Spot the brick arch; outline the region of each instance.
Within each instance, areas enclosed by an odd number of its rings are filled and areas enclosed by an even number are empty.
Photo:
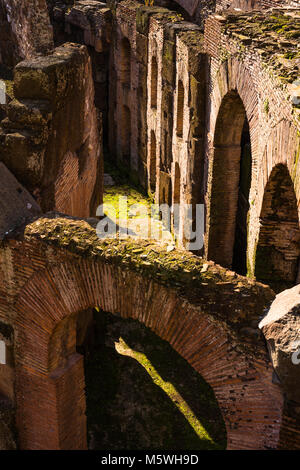
[[[300,140],[299,131],[292,122],[285,120],[281,120],[270,132],[266,139],[266,143],[263,149],[263,156],[259,164],[257,184],[256,213],[260,215],[262,208],[264,193],[265,188],[270,178],[272,172],[276,165],[282,164],[286,166],[293,182],[299,209],[298,210],[300,218],[300,162],[299,158],[300,148]]]
[[[300,251],[299,247],[300,235],[297,201],[293,182],[287,166],[281,163],[274,166],[264,189],[260,218],[260,226],[258,242],[256,252],[255,274],[258,280],[270,285],[276,290],[281,291],[296,284]]]
[[[246,274],[247,268],[247,213],[249,209],[249,198],[251,182],[253,178],[253,169],[256,168],[257,140],[255,123],[258,118],[257,108],[253,105],[259,101],[254,91],[250,89],[242,81],[251,80],[247,71],[237,59],[233,58],[221,66],[216,77],[211,95],[212,112],[210,118],[211,142],[209,152],[208,207],[207,230],[207,257],[226,267],[231,267],[236,264],[233,269],[240,269],[241,274]],[[251,153],[249,171],[251,180],[244,196],[241,189],[242,164],[245,160],[242,154],[242,137],[246,122],[247,124]],[[241,218],[245,221],[243,227],[237,226],[237,213],[240,219],[245,211],[246,216]],[[237,240],[243,249],[239,260],[236,247]],[[245,87],[250,95],[245,93]],[[242,238],[239,242],[240,234]]]
[[[66,319],[72,319],[75,314],[90,307],[99,306],[104,310],[125,318],[137,319],[159,336],[170,343],[174,349],[194,367],[213,388],[226,424],[229,449],[258,449],[277,446],[281,409],[281,394],[271,381],[272,369],[267,359],[263,359],[261,354],[250,354],[239,347],[237,339],[224,322],[214,320],[207,304],[199,306],[184,299],[174,290],[136,273],[114,265],[88,259],[80,259],[52,265],[34,274],[24,287],[16,302],[18,343],[16,372],[17,420],[21,449],[86,449],[86,428],[83,360],[75,351],[74,331]],[[55,360],[51,343],[54,339],[59,345],[58,330],[67,335],[63,325],[68,325],[68,337],[65,341],[65,361]]]
[[[251,270],[255,275],[255,266],[257,246],[259,241],[260,229],[260,222],[265,194],[265,190],[271,177],[273,170],[280,165],[285,166],[292,184],[295,194],[298,211],[298,218],[300,221],[300,161],[299,157],[300,149],[300,138],[299,133],[296,127],[291,121],[285,120],[281,120],[275,127],[271,129],[267,137],[265,145],[262,152],[262,157],[258,165],[256,189],[250,223],[253,228],[253,246],[250,248],[252,253],[250,258],[251,264]]]
[[[259,114],[259,97],[250,72],[242,61],[234,56],[221,64],[218,70],[213,75],[210,94],[210,112],[208,124],[209,128],[207,154],[208,160],[207,197],[206,195],[207,209],[205,247],[207,259],[213,259],[222,265],[231,268],[235,251],[236,214],[239,209],[238,198],[239,191],[238,186],[238,180],[240,173],[240,159],[241,153],[240,138],[242,130],[242,114],[246,118],[249,128],[251,152],[251,184],[249,189],[248,204],[256,190],[257,178],[257,170],[260,152]],[[218,186],[222,193],[222,187],[228,189],[231,196],[230,200],[222,198],[222,202],[228,200],[228,205],[229,217],[224,232],[224,223],[220,224],[214,215],[220,212],[219,207],[214,211],[213,192],[216,188],[218,193]],[[217,171],[218,161],[222,167],[222,157],[226,153],[227,171],[228,175]],[[247,238],[243,265],[247,266],[249,262],[249,241]],[[233,130],[237,126],[238,132]],[[219,206],[218,201],[214,204]],[[249,212],[251,217],[251,206]]]
[[[211,109],[209,119],[209,131],[211,140],[211,144],[213,144],[216,125],[219,112],[222,103],[225,97],[229,92],[234,91],[237,93],[242,101],[250,128],[251,142],[253,157],[255,162],[259,152],[258,147],[259,131],[256,127],[259,119],[259,99],[258,92],[250,72],[243,62],[237,56],[232,56],[231,58],[223,62],[215,73],[211,72],[213,76],[210,93],[210,103]]]

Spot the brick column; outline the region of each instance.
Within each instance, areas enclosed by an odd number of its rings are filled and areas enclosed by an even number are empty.
[[[40,373],[36,371],[23,368],[19,371],[17,385],[18,402],[17,417],[17,423],[19,431],[21,449],[40,450],[80,450],[87,449],[85,403],[85,388],[83,357],[76,353],[69,357],[64,367],[56,369],[49,374]]]

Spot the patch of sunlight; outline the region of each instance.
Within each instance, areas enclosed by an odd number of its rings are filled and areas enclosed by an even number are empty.
[[[128,185],[117,185],[113,186],[108,186],[104,188],[103,208],[104,214],[119,226],[118,232],[125,234],[128,229],[128,235],[139,238],[146,239],[154,239],[163,243],[174,245],[176,240],[172,234],[160,219],[157,207],[152,206],[152,201],[136,189]]]
[[[143,212],[146,217],[151,215],[151,200],[145,196],[137,190],[128,185],[118,185],[114,186],[104,187],[104,194],[103,199],[104,211],[106,215],[114,220],[119,219],[133,218],[140,217],[140,213],[136,213],[130,212],[130,206],[135,205],[144,206]],[[120,198],[127,198],[127,205],[120,201]]]
[[[120,336],[119,342],[115,342],[115,348],[118,353],[122,355],[132,357],[140,363],[151,377],[154,383],[162,389],[169,397],[173,403],[183,415],[200,439],[204,439],[209,441],[214,442],[209,434],[195,415],[189,406],[183,398],[178,392],[172,383],[164,381],[157,371],[153,366],[145,354],[135,351],[128,346],[124,340]]]

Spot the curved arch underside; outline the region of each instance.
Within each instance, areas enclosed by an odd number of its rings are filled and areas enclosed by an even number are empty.
[[[86,426],[83,360],[75,351],[76,333],[65,320],[80,311],[96,306],[121,317],[137,319],[170,344],[213,388],[225,421],[229,449],[257,449],[276,447],[279,433],[282,402],[280,391],[272,383],[272,369],[263,341],[244,337],[243,327],[255,320],[274,296],[269,289],[244,278],[233,276],[224,269],[208,262],[203,270],[203,261],[193,255],[176,250],[168,254],[164,248],[145,242],[122,241],[99,242],[93,230],[84,222],[74,222],[63,219],[41,219],[26,229],[26,241],[21,243],[12,242],[8,247],[15,265],[15,286],[22,286],[15,301],[7,308],[16,312],[16,327],[18,340],[16,389],[17,395],[17,420],[21,446],[25,449],[75,449],[86,448]],[[63,330],[65,324],[70,329],[64,333],[64,346],[52,349],[53,333],[59,326]],[[27,257],[27,274],[17,270],[18,262]]]

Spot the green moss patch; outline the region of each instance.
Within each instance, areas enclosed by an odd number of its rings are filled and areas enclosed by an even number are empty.
[[[277,76],[279,80],[285,84],[292,83],[299,77],[299,65],[300,53],[298,45],[300,34],[300,10],[287,11],[286,13],[282,10],[274,10],[270,13],[265,13],[251,12],[240,14],[228,14],[226,17],[226,23],[223,29],[225,33],[232,37],[237,41],[241,43],[241,53],[244,49],[245,44],[248,48],[252,48],[261,55],[262,62],[272,69],[273,73]]]
[[[141,192],[133,187],[127,184],[122,185],[108,186],[104,188],[104,196],[103,200],[104,206],[104,211],[106,215],[114,219],[115,217],[123,219],[127,217],[130,219],[138,217],[138,215],[133,215],[129,210],[130,206],[137,204],[144,206],[145,212],[149,217],[151,214],[151,199],[146,196]],[[126,198],[127,202],[126,211],[120,202],[120,198]]]

